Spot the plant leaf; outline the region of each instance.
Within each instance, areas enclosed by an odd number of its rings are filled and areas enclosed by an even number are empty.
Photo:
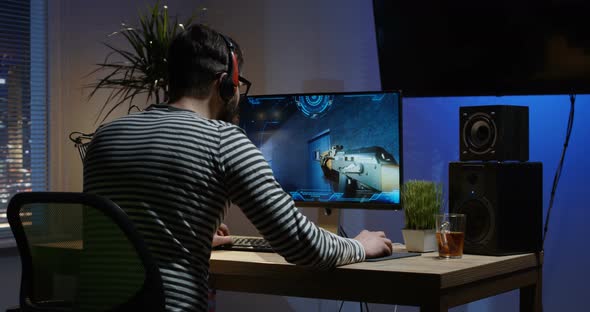
[[[103,62],[94,64],[98,67],[85,76],[104,74],[96,82],[88,84],[84,88],[92,88],[87,99],[92,100],[102,90],[110,91],[100,110],[97,119],[103,122],[119,106],[127,102],[130,108],[135,98],[140,94],[147,94],[147,102],[155,100],[159,102],[162,95],[165,101],[168,97],[168,87],[167,54],[169,45],[175,36],[182,30],[178,25],[178,15],[171,19],[168,13],[168,9],[158,0],[152,7],[148,5],[146,11],[138,11],[138,25],[134,27],[123,24],[118,31],[113,32],[110,36],[122,36],[129,48],[118,48],[107,42],[102,42],[109,50]],[[184,26],[188,27],[196,18],[196,9],[191,16],[185,20]]]

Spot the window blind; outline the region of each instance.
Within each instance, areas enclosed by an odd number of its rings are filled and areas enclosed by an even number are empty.
[[[6,218],[6,208],[12,195],[18,192],[47,190],[47,79],[47,36],[46,32],[47,18],[47,3],[43,0],[1,0],[0,5],[0,247],[15,245]]]

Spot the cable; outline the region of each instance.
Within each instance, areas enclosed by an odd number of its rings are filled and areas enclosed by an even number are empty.
[[[339,225],[339,230],[338,228],[339,234],[338,232],[339,236],[345,237],[343,238],[348,238],[348,236],[344,229],[342,225]]]
[[[76,144],[83,144],[89,142],[92,138],[94,134],[95,133],[91,133],[89,134],[76,131],[69,133],[69,139]],[[73,136],[78,135],[75,137]]]
[[[574,119],[575,103],[576,95],[573,93],[569,95],[570,99],[570,110],[566,132],[565,140],[560,160],[557,167],[555,175],[553,181],[549,204],[545,221],[544,231],[542,241],[541,251],[544,251],[544,245],[548,230],[549,225],[550,215],[553,205],[558,183],[561,175],[562,170],[566,152],[569,142],[570,136],[572,131]]]
[[[341,312],[343,307],[344,301],[342,301],[339,309],[338,312]]]

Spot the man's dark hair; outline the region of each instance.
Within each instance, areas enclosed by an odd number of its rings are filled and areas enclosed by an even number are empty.
[[[171,103],[176,101],[185,96],[192,97],[201,97],[209,94],[211,82],[219,77],[218,75],[228,70],[229,50],[227,44],[219,33],[212,29],[202,24],[193,24],[175,37],[169,47],[167,59],[168,63],[169,97],[168,101]],[[243,61],[241,50],[235,41],[228,38],[233,43],[240,69]]]

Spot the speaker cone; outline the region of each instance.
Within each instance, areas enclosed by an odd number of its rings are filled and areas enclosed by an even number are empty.
[[[467,243],[474,244],[480,244],[489,239],[489,235],[492,233],[494,216],[492,214],[491,205],[484,200],[473,198],[465,201],[461,203],[457,210],[457,213],[466,214],[466,228],[465,239]]]
[[[479,112],[467,117],[469,119],[464,123],[463,132],[463,143],[469,151],[475,154],[484,154],[490,152],[495,147],[497,136],[497,128],[493,119],[491,116],[485,113]]]

